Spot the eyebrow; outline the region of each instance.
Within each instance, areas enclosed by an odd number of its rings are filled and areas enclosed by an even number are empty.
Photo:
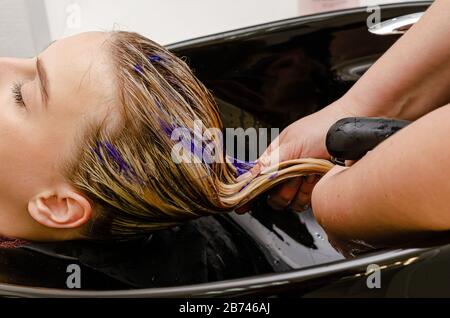
[[[47,73],[39,57],[36,58],[36,63],[37,73],[39,80],[41,88],[42,96],[42,101],[45,107],[47,107],[48,102],[49,98],[49,84],[48,80]]]

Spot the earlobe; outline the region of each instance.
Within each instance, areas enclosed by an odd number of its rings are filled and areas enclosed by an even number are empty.
[[[87,222],[90,218],[92,213],[92,208],[90,203],[84,196],[77,193],[70,187],[66,186],[62,186],[53,191],[49,191],[43,192],[37,195],[28,202],[28,211],[30,214],[36,221],[45,226],[55,228],[75,228],[80,226]]]

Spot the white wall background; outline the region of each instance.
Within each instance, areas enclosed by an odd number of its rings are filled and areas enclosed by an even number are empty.
[[[30,57],[36,55],[51,41],[84,31],[120,29],[136,31],[162,44],[167,44],[196,37],[267,22],[285,19],[316,12],[333,10],[346,7],[365,6],[383,3],[405,2],[402,0],[0,0],[0,56]]]
[[[76,33],[91,30],[110,30],[114,28],[136,31],[162,44],[167,44],[191,38],[257,24],[284,19],[319,11],[329,11],[333,9],[346,7],[365,6],[383,3],[406,2],[403,0],[127,0],[45,0],[52,40]]]
[[[50,40],[49,29],[47,22],[45,6],[43,0],[0,0],[0,56],[31,57],[44,48]]]
[[[162,44],[166,44],[185,39],[215,33],[240,27],[293,16],[297,14],[297,0],[162,0],[131,0],[127,1],[115,0],[46,0],[52,38],[56,38],[82,31],[103,29],[108,30],[117,27],[123,29],[136,31]],[[71,4],[78,5],[81,15],[81,24],[78,29],[67,27],[64,22],[68,15],[76,16],[76,6],[71,6],[69,15],[64,9]]]

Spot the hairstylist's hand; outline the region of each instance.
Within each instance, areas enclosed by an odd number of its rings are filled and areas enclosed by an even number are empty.
[[[344,104],[343,98],[321,110],[306,117],[302,118],[288,126],[272,143],[258,160],[257,164],[251,171],[252,174],[258,174],[261,170],[278,162],[294,159],[309,157],[326,159],[330,158],[325,145],[325,140],[329,127],[342,117],[359,116],[348,109],[353,109],[353,105]],[[292,178],[274,188],[269,192],[268,203],[271,207],[277,210],[281,210],[289,206],[296,211],[302,211],[307,209],[310,203],[312,190],[320,177],[313,175],[304,177]],[[252,204],[247,204],[235,211],[238,213],[246,213],[250,208]]]

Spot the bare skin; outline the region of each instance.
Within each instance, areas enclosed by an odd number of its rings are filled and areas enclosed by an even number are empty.
[[[404,242],[420,233],[445,231],[450,229],[450,208],[448,202],[450,195],[450,187],[448,169],[450,162],[450,149],[442,146],[442,141],[447,139],[450,133],[450,105],[446,105],[422,117],[387,140],[349,168],[343,167],[334,167],[316,186],[312,195],[312,203],[316,218],[332,236],[344,240],[359,239],[376,245],[389,243]]]
[[[344,97],[322,110],[294,123],[283,131],[278,140],[281,160],[305,157],[329,158],[324,142],[327,130],[338,119],[350,116],[376,116],[402,118],[416,121],[393,137],[381,144],[350,168],[335,167],[317,183],[318,179],[288,181],[271,192],[269,203],[276,209],[292,208],[301,212],[311,200],[314,213],[329,235],[343,240],[358,239],[379,244],[391,244],[402,241],[418,233],[442,231],[450,229],[450,211],[448,205],[450,195],[449,174],[446,169],[450,166],[450,147],[444,146],[450,132],[450,105],[445,106],[450,100],[450,42],[446,41],[450,36],[450,1],[437,0],[419,22],[391,47],[349,91]],[[260,164],[252,172],[257,172],[271,161],[273,146],[259,160]]]
[[[67,182],[62,174],[62,164],[73,158],[76,144],[86,128],[86,124],[94,124],[101,121],[114,104],[110,93],[113,89],[113,71],[110,65],[105,44],[107,33],[86,33],[58,41],[53,44],[38,56],[42,68],[46,74],[48,84],[46,97],[41,85],[44,81],[44,75],[38,76],[36,58],[26,59],[0,58],[0,157],[2,161],[0,168],[0,236],[4,236],[32,240],[60,240],[76,238],[81,228],[91,218],[92,206],[88,199],[78,192]],[[24,83],[15,94],[11,89],[15,82]],[[22,95],[23,103],[19,100]]]

